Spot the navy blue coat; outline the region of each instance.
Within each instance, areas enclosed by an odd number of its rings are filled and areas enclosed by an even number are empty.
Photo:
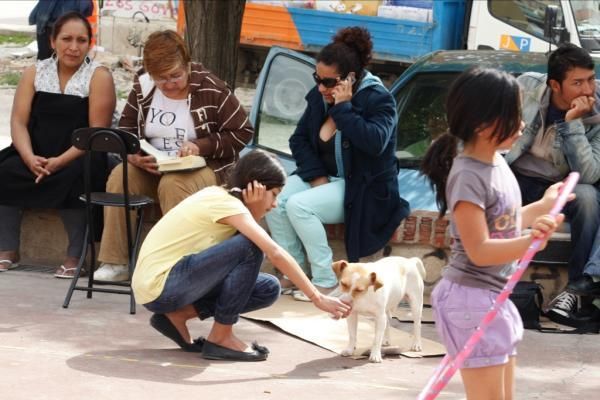
[[[32,10],[29,16],[29,25],[36,25],[36,30],[38,34],[43,34],[46,29],[51,29],[52,26],[57,19],[64,14],[70,11],[76,11],[88,18],[93,12],[93,4],[92,0],[39,0],[35,7]]]
[[[318,140],[320,129],[328,114],[332,117],[341,136],[341,150],[344,169],[345,189],[344,207],[345,243],[349,261],[354,262],[359,258],[372,254],[384,247],[400,223],[410,212],[408,202],[401,198],[399,194],[397,177],[398,171],[397,160],[395,156],[396,140],[396,109],[393,97],[377,78],[367,72],[357,85],[358,89],[350,100],[328,108],[316,86],[306,95],[307,107],[289,141],[291,150],[297,166],[295,173],[307,182],[319,177],[328,175],[325,166],[318,155]]]

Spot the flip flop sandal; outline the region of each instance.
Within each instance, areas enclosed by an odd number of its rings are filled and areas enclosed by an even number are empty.
[[[11,260],[7,259],[4,259],[0,260],[0,272],[5,272],[11,269],[18,267],[18,262],[14,262]]]
[[[67,268],[63,265],[61,265],[54,274],[54,277],[62,279],[73,279],[76,271],[77,269],[76,267],[72,268]]]
[[[162,334],[172,340],[182,349],[187,352],[202,352],[205,341],[205,337],[200,337],[194,340],[192,344],[186,342],[182,337],[175,326],[172,323],[164,314],[153,314],[150,320],[150,325]]]

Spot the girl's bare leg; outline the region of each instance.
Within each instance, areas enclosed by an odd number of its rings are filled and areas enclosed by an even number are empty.
[[[166,313],[165,315],[177,329],[181,336],[186,342],[191,344],[192,340],[188,329],[186,324],[188,320],[198,317],[197,313],[194,307],[190,304],[180,309],[170,313]]]
[[[508,365],[513,365],[510,360],[508,363],[501,365],[477,368],[464,368],[460,370],[466,395],[468,400],[504,400],[513,398],[505,396],[505,390],[508,388],[512,390],[512,383],[508,387],[506,381],[508,371],[512,377],[512,372],[513,368],[507,368]]]
[[[233,332],[233,325],[224,325],[217,322],[214,322],[211,330],[207,338],[207,341],[229,349],[237,351],[241,351],[252,352],[252,348],[236,337]]]

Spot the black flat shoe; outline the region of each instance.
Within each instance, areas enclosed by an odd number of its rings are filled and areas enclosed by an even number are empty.
[[[182,349],[187,352],[202,352],[205,339],[202,337],[196,338],[192,344],[186,342],[182,337],[175,326],[171,322],[164,314],[153,314],[150,320],[150,325],[162,334],[172,340]]]
[[[250,361],[263,361],[267,359],[269,351],[266,347],[258,345],[255,341],[252,345],[253,352],[247,352],[232,350],[205,340],[202,355],[203,359],[216,360],[241,361],[249,362]]]

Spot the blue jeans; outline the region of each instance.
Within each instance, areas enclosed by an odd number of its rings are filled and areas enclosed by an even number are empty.
[[[588,261],[584,268],[584,273],[590,276],[600,277],[600,227],[599,227],[593,244],[591,253]]]
[[[266,216],[266,220],[273,239],[288,252],[289,252],[304,270],[305,260],[303,246],[306,251],[314,284],[325,288],[334,287],[337,283],[337,279],[332,269],[333,253],[328,244],[326,232],[324,224],[344,223],[344,201],[345,181],[340,178],[330,178],[330,183],[312,188],[308,182],[304,182],[298,175],[292,175],[288,179],[277,200],[277,207],[271,210]]]
[[[161,295],[154,301],[143,305],[150,311],[162,314],[175,311],[192,304],[201,320],[213,316],[216,322],[226,325],[234,325],[238,320],[240,314],[267,307],[274,303],[279,298],[280,288],[278,279],[270,274],[258,273],[263,260],[263,253],[256,245],[243,235],[239,234],[199,253],[186,256],[179,260],[170,271]]]
[[[598,191],[593,185],[585,184],[577,184],[574,191],[576,198],[564,207],[563,212],[571,227],[571,256],[569,262],[569,282],[573,282],[578,280],[583,276],[584,268],[591,254],[597,230],[600,225],[600,208]],[[545,191],[552,183],[536,178],[529,177],[515,173],[517,179],[522,193],[523,204],[525,205],[538,200],[542,198]]]

